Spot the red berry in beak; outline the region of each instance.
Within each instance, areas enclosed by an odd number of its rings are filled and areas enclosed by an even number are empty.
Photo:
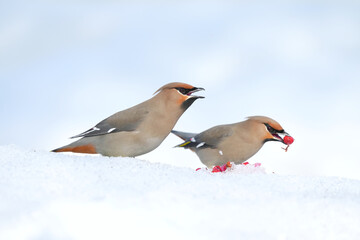
[[[294,138],[290,136],[286,135],[288,136],[285,136],[283,140],[284,144],[289,145],[293,143],[294,142]]]

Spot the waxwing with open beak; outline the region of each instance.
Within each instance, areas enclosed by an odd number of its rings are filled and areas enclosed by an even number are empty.
[[[100,122],[95,127],[71,138],[80,138],[80,139],[68,145],[53,150],[53,152],[70,152],[98,154],[106,156],[114,156],[133,157],[147,153],[157,148],[168,135],[173,128],[180,117],[192,104],[196,100],[204,97],[191,94],[204,89],[195,87],[185,83],[173,82],[165,85],[156,91],[154,96],[148,100],[130,108],[116,113]]]

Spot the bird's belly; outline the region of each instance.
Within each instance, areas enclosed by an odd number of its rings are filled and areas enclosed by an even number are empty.
[[[118,132],[120,133],[109,134],[103,136],[98,148],[96,149],[98,153],[107,156],[112,156],[133,157],[138,156],[149,152],[153,150],[160,145],[163,139],[155,137],[148,137],[144,136],[137,132]]]
[[[204,148],[206,149],[196,149],[195,151],[199,158],[201,162],[205,165],[210,168],[213,166],[218,165],[222,165],[220,164],[226,163],[225,158],[218,149]]]
[[[252,148],[254,149],[246,148],[240,148],[234,149],[223,147],[225,148],[213,148],[215,149],[207,148],[201,149],[197,150],[197,148],[195,151],[198,156],[203,164],[204,164],[208,167],[213,167],[211,166],[226,164],[228,161],[233,162],[236,164],[240,164],[247,160],[255,154],[261,148]]]

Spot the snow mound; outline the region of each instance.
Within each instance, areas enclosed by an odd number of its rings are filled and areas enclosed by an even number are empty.
[[[237,166],[231,171],[223,173],[214,173],[156,163],[152,163],[134,158],[113,158],[97,156],[56,154],[43,151],[25,150],[15,146],[0,146],[0,239],[145,239],[149,238],[168,239],[360,239],[360,181],[333,177],[282,176],[274,174],[266,174],[262,167]]]

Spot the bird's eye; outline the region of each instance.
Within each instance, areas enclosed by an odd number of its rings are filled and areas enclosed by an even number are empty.
[[[276,130],[272,128],[269,124],[265,124],[265,126],[266,126],[268,131],[272,134],[276,133]]]
[[[185,95],[187,92],[187,90],[183,88],[176,88],[180,93]]]

